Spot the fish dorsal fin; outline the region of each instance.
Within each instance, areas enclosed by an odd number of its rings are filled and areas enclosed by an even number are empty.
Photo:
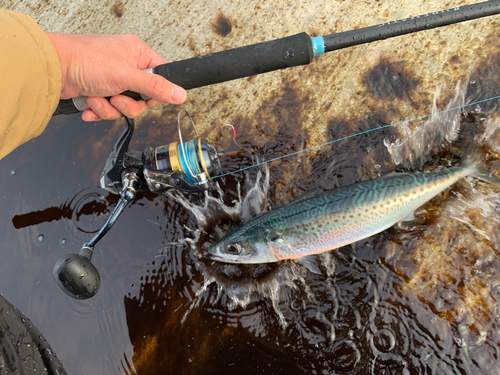
[[[376,178],[379,179],[388,178],[396,176],[408,175],[408,173],[404,172],[397,172],[393,171],[395,172],[390,172],[386,174],[382,175],[383,176]]]
[[[319,189],[313,189],[315,190],[308,191],[296,198],[289,202],[289,204],[304,200],[315,196],[322,193],[324,191]]]
[[[321,275],[322,274],[320,269],[318,263],[316,255],[311,255],[303,257],[294,260],[306,268],[311,272],[317,275]]]

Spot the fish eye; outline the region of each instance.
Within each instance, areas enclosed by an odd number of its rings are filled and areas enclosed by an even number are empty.
[[[230,254],[234,255],[238,255],[241,254],[242,250],[242,246],[236,243],[235,244],[231,244],[227,246],[226,251]]]

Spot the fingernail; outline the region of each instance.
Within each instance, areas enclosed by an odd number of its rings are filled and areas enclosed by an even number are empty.
[[[186,99],[187,93],[186,95],[186,91],[183,88],[176,86],[175,85],[172,91],[171,99],[174,103],[179,104],[183,103]]]
[[[88,117],[87,118],[86,120],[83,121],[88,122],[95,122],[100,121],[100,118],[95,115],[92,115]]]
[[[94,99],[88,99],[87,104],[94,110],[99,110],[103,107],[102,106],[101,102],[97,99],[93,98]]]

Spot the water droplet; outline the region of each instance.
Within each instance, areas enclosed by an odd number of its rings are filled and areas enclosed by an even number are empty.
[[[333,369],[337,371],[342,372],[352,371],[360,359],[360,353],[358,349],[355,344],[351,341],[340,341],[333,345],[330,351],[331,353],[331,358],[335,358],[334,362],[332,365]]]
[[[459,337],[455,336],[453,338],[456,344],[460,347],[465,347],[466,345],[466,344],[465,340]]]
[[[377,349],[382,352],[388,352],[395,348],[396,341],[395,337],[391,330],[387,329],[381,329],[376,332],[372,340],[373,342],[373,346]]]
[[[42,234],[41,233],[38,237],[38,241],[40,241],[40,242],[44,240],[44,235]]]
[[[11,170],[11,175],[15,175],[16,174],[15,170]]]
[[[61,239],[61,244],[64,244],[62,245],[66,244],[67,240],[64,238]]]
[[[296,311],[300,310],[300,302],[298,300],[294,299],[291,304],[290,307],[290,308],[292,311]]]

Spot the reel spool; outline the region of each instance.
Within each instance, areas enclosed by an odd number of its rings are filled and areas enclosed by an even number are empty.
[[[168,184],[166,186],[162,184],[162,180],[159,175],[166,172],[182,172],[187,178],[189,184],[196,184],[208,188],[208,180],[218,174],[220,170],[220,165],[219,154],[214,145],[202,139],[199,136],[191,116],[184,110],[178,114],[178,129],[180,142],[173,142],[167,145],[155,148],[148,146],[143,154],[142,159],[145,170],[146,182],[150,191],[161,192],[169,188]],[[188,116],[195,131],[197,137],[191,141],[183,142],[180,124],[181,116],[184,112]],[[170,187],[178,188],[179,188],[179,181],[174,180]]]
[[[220,168],[220,163],[218,158],[218,154],[214,146],[199,137],[185,143],[173,142],[168,145],[162,146],[156,148],[148,147],[143,154],[143,164],[150,169],[163,170],[181,171],[185,173],[191,183],[196,183],[201,181],[197,176],[201,176],[204,172],[207,178],[215,176]]]

